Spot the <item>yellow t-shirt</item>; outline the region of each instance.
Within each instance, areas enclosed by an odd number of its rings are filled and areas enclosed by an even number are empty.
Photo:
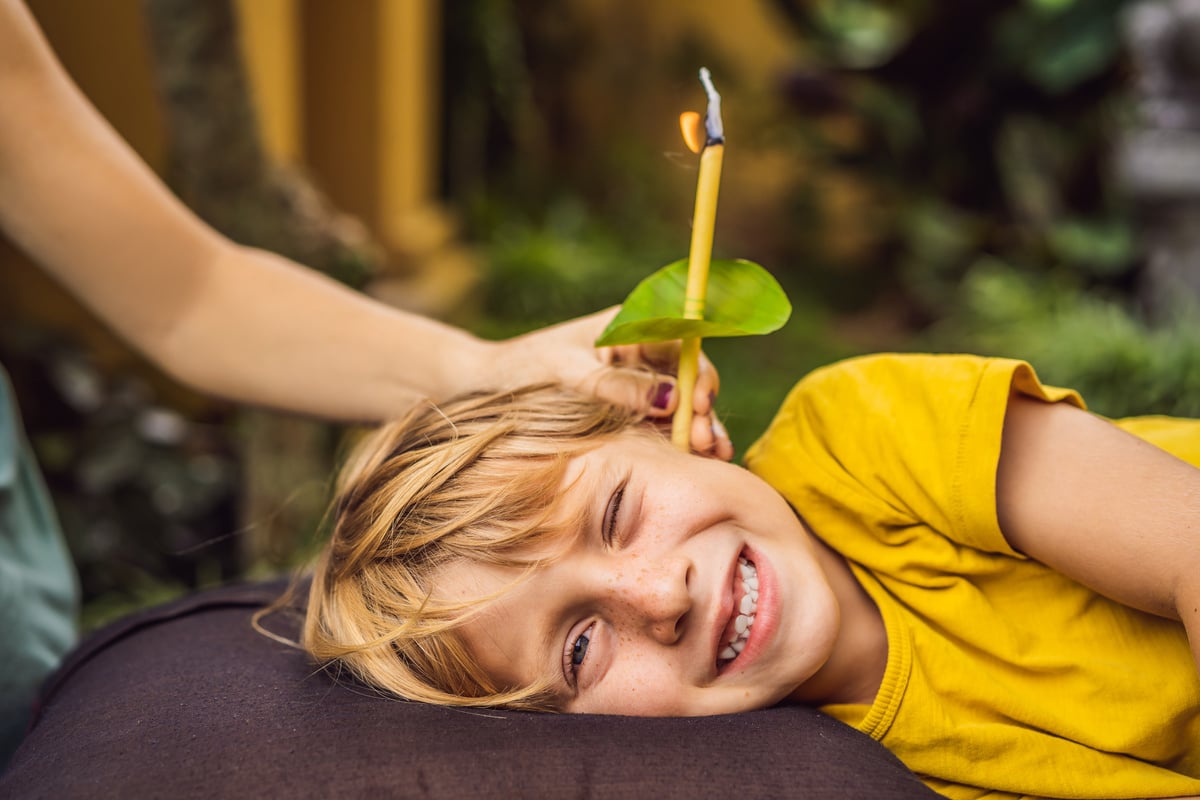
[[[1011,386],[1031,396],[1083,405],[1075,392],[1041,386],[1029,365],[1017,361],[960,356],[884,356],[856,359],[816,371],[798,384],[765,434],[747,453],[747,465],[784,495],[816,534],[844,556],[882,614],[890,647],[884,680],[873,705],[828,706],[823,710],[879,740],[934,789],[952,798],[1010,797],[1119,798],[1200,794],[1200,681],[1182,624],[1125,607],[1018,553],[1008,545],[997,523],[995,484],[1004,415]],[[1122,421],[1117,424],[1200,466],[1200,422],[1159,417]]]

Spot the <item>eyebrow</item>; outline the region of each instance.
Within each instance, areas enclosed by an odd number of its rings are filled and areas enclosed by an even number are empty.
[[[601,525],[606,506],[603,502],[597,504],[597,494],[615,481],[620,482],[620,472],[607,459],[599,468],[600,476],[594,477],[595,470],[581,470],[562,489],[557,502],[569,510],[560,523],[554,523],[571,536],[578,537],[587,535]],[[581,500],[577,499],[578,492],[584,492],[588,495]]]

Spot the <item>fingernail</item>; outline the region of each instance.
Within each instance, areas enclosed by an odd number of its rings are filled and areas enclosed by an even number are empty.
[[[712,429],[714,434],[714,438],[728,440],[728,434],[722,423],[714,416],[712,420]]]
[[[670,403],[671,397],[674,387],[673,383],[667,382],[663,382],[658,384],[655,390],[652,402],[653,407],[660,410],[664,410],[668,408]]]

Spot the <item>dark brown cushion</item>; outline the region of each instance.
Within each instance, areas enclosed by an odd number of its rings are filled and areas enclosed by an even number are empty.
[[[35,725],[0,781],[0,797],[56,798],[439,797],[733,798],[737,797],[874,798],[936,798],[884,748],[848,727],[808,709],[791,707],[727,716],[691,719],[653,719],[455,710],[382,698],[361,687],[339,684],[307,662],[303,655],[252,630],[250,614],[279,595],[281,583],[225,588],[204,593],[125,619],[86,640],[48,684]],[[295,624],[277,614],[268,627],[294,634]]]

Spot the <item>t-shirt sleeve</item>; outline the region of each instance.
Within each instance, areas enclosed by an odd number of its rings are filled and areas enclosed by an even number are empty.
[[[819,532],[821,514],[860,518],[864,528],[907,545],[906,532],[915,525],[927,526],[956,542],[984,550],[1014,554],[1000,531],[996,511],[995,484],[1005,414],[1011,390],[1050,402],[1067,401],[1083,407],[1083,401],[1072,391],[1041,385],[1029,364],[1014,360],[952,355],[878,355],[849,360],[815,371],[796,385],[766,433],[747,453],[746,465],[782,492]]]

